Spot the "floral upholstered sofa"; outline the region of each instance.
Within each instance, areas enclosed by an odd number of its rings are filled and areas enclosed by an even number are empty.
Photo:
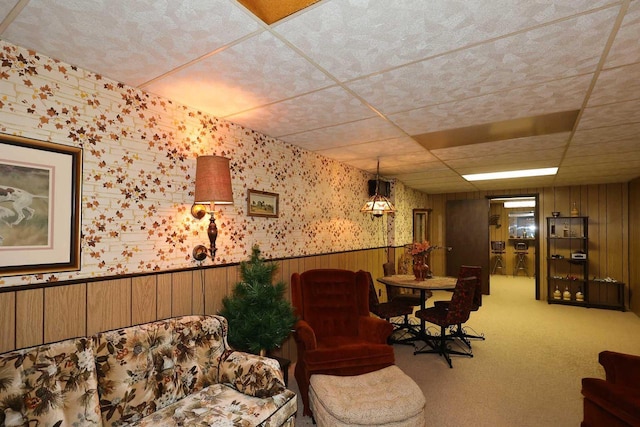
[[[296,395],[285,387],[279,364],[275,360],[232,350],[228,345],[226,337],[228,328],[226,319],[219,316],[183,316],[96,334],[91,337],[82,337],[0,354],[0,426],[33,426],[46,427],[69,426],[261,426],[293,426],[297,407]]]

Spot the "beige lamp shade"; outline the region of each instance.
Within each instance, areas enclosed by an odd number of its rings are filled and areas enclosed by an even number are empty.
[[[212,155],[210,156],[198,156],[196,165],[195,194],[194,204],[208,204],[212,203],[219,204],[233,204],[233,199],[230,170],[229,166],[230,160],[227,158]]]

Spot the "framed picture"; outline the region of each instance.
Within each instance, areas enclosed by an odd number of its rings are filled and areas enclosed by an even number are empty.
[[[278,217],[279,213],[279,195],[276,193],[272,193],[248,189],[247,207],[248,216],[267,217]]]
[[[76,270],[80,269],[80,231],[81,209],[82,149],[46,142],[0,134],[0,275],[22,275]]]

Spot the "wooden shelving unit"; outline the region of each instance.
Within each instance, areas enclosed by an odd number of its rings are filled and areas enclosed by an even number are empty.
[[[554,304],[562,304],[588,307],[616,309],[624,311],[624,283],[600,280],[589,280],[589,252],[588,217],[583,216],[575,217],[547,217],[547,268],[548,302]]]

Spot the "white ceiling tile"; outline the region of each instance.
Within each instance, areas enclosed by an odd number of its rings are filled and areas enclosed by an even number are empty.
[[[567,111],[580,108],[582,104],[592,76],[584,75],[506,91],[409,111],[389,116],[398,126],[404,129],[411,135],[416,135],[440,130],[451,129],[492,122],[538,115],[545,113]]]
[[[438,0],[428,2],[426,8],[424,0],[396,0],[391,4],[385,0],[344,0],[326,2],[297,17],[279,24],[274,28],[323,67],[343,81],[405,64],[451,50],[470,45],[581,12],[610,2],[603,1],[593,2],[585,0],[573,1],[568,4],[554,4],[540,0],[494,0],[486,2],[473,2],[457,0]]]
[[[610,51],[606,59],[605,67],[609,68],[636,62],[640,59],[640,43],[638,43],[640,31],[640,3],[636,0],[630,2],[629,7]]]
[[[468,98],[525,85],[530,85],[556,79],[594,72],[604,48],[607,37],[618,9],[609,8],[604,10],[504,38],[467,49],[458,51],[348,83],[349,87],[386,115],[415,108]]]
[[[616,125],[622,125],[640,122],[640,110],[638,107],[640,104],[640,100],[633,100],[624,102],[592,107],[585,108],[579,124],[578,130],[590,129],[600,127],[608,127]]]
[[[526,137],[468,145],[463,145],[454,147],[432,150],[432,153],[440,159],[446,161],[456,159],[465,159],[477,157],[483,158],[503,155],[505,154],[514,157],[519,157],[526,156],[526,152],[540,150],[551,150],[564,147],[567,143],[570,135],[569,131],[554,134]]]
[[[239,114],[227,116],[226,119],[274,137],[279,137],[288,142],[303,141],[305,136],[299,134],[310,129],[319,129],[336,125],[341,123],[360,120],[376,116],[376,113],[356,98],[352,97],[343,89],[339,87],[332,87],[294,98],[285,100],[276,104],[269,105]]]
[[[357,144],[352,144],[345,146],[316,150],[317,153],[336,160],[346,162],[364,157],[375,158],[394,155],[399,152],[406,153],[415,153],[420,154],[426,150],[413,139],[408,137],[402,137],[391,139],[374,141]]]
[[[95,0],[91,1],[75,0],[58,1],[53,0],[30,1],[2,36],[5,40],[14,41],[21,45],[50,56],[135,86],[216,49],[260,28],[256,21],[230,2],[217,2],[213,9],[209,0],[182,0],[143,2],[133,2],[129,0]],[[224,27],[224,31],[211,30]]]
[[[312,65],[305,59],[271,34],[264,32],[241,42],[177,72],[166,76],[145,87],[149,91],[197,108],[220,117],[290,98],[334,84],[326,75]],[[215,87],[208,87],[209,82],[215,82]]]
[[[372,118],[309,131],[287,136],[280,138],[285,141],[312,151],[361,143],[379,140],[395,138],[406,136],[397,128],[387,121],[377,116]]]
[[[395,178],[400,173],[420,172],[435,167],[443,167],[442,163],[427,151],[423,149],[419,152],[402,153],[400,154],[395,153],[386,156],[362,158],[350,160],[347,163],[352,166],[372,173],[376,172],[378,159],[380,163],[380,174],[386,176]]]
[[[0,2],[0,22],[2,22],[9,13],[13,9],[17,2],[17,0],[15,1],[6,1]]]
[[[640,99],[640,61],[638,63],[621,67],[602,71],[599,77],[592,93],[589,99],[588,106],[594,106],[629,100]]]
[[[499,190],[520,189],[522,188],[549,187],[553,186],[554,180],[554,176],[548,176],[544,177],[533,177],[529,178],[507,179],[483,181],[477,181],[473,182],[474,186],[482,191]]]
[[[575,133],[570,147],[575,148],[587,144],[592,144],[607,143],[611,141],[628,140],[640,141],[640,123],[632,123],[630,124],[623,124],[616,126],[604,127],[589,129],[578,129]]]
[[[640,167],[640,146],[635,150],[630,150],[628,145],[619,144],[607,144],[609,150],[586,149],[581,152],[572,151],[563,162],[563,167],[583,167],[587,166],[591,168],[595,171],[600,170],[605,170],[615,165],[622,168],[629,167],[634,164]]]
[[[379,160],[381,176],[398,179],[410,188],[433,193],[495,189],[516,191],[536,186],[625,181],[640,174],[637,158],[640,130],[640,0],[428,0],[324,0],[271,26],[265,25],[234,0],[162,0],[141,2],[120,0],[8,0],[0,3],[1,46],[13,50],[8,41],[79,67],[78,76],[86,70],[139,87],[270,136],[374,174]],[[468,145],[429,152],[407,136],[582,108],[586,104],[573,138],[569,133]],[[561,162],[557,177],[473,184],[461,179],[460,172],[539,167]],[[7,82],[0,84],[0,96],[8,96],[16,89]],[[25,7],[7,16],[16,3]],[[622,17],[619,32],[611,33]],[[612,45],[607,57],[603,57],[607,45]],[[605,67],[596,74],[598,63]]]

